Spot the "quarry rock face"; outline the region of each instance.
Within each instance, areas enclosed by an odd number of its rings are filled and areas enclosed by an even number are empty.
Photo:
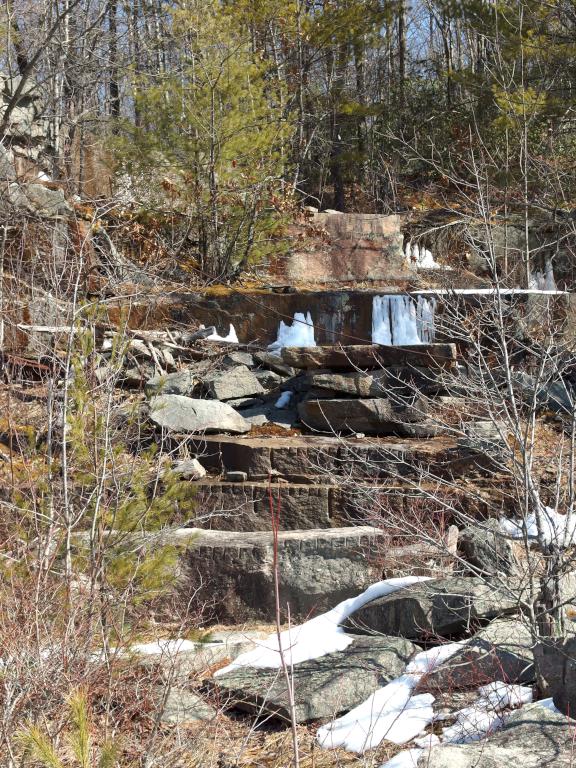
[[[321,283],[389,279],[394,275],[401,276],[404,269],[403,236],[401,229],[401,217],[394,215],[343,213],[327,211],[319,213],[312,213],[310,223],[315,229],[326,232],[326,242],[319,249],[317,241],[308,248],[300,246],[287,255],[278,266],[287,280],[292,282]],[[294,227],[295,235],[299,228]]]

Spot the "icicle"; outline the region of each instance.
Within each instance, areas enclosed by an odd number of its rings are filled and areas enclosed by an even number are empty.
[[[316,343],[314,333],[314,327],[311,314],[308,310],[306,314],[298,312],[294,313],[294,319],[292,325],[288,325],[282,320],[279,326],[277,340],[267,347],[272,351],[280,351],[282,348],[290,346],[303,347],[315,347]]]
[[[434,336],[434,325],[435,299],[429,299],[419,296],[416,304],[409,296],[384,295],[386,296],[374,296],[373,301],[372,330],[372,342],[384,345],[405,345],[425,343],[432,343]]]

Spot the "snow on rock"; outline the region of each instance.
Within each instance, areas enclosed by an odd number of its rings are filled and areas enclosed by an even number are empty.
[[[403,675],[370,696],[367,700],[346,714],[318,730],[317,741],[324,748],[340,747],[358,753],[362,753],[377,746],[385,739],[397,744],[407,743],[420,733],[434,718],[432,706],[435,699],[431,694],[412,695],[413,690],[419,679],[417,675]]]
[[[380,768],[416,768],[418,764],[419,759],[423,754],[425,750],[420,748],[414,748],[412,749],[404,750],[396,755],[381,766]]]
[[[372,326],[372,342],[384,345],[406,345],[430,343],[434,340],[434,324],[435,300],[419,296],[416,302],[409,296],[399,295],[373,296]]]
[[[563,515],[548,507],[543,507],[541,513],[541,523],[544,542],[548,544],[553,543],[562,546],[568,546],[576,540],[576,515]],[[511,520],[504,518],[500,518],[500,527],[503,532],[513,538],[524,539],[525,532],[529,539],[538,539],[537,514],[533,513],[528,515],[522,520]]]
[[[473,704],[455,713],[456,722],[443,730],[441,737],[442,743],[453,743],[462,744],[478,740],[486,735],[499,729],[504,724],[506,717],[503,712],[508,709],[518,707],[532,701],[532,689],[524,686],[508,684],[495,681],[478,689],[479,697]]]
[[[206,337],[207,341],[208,340],[231,343],[239,343],[236,331],[233,325],[234,324],[230,324],[229,332],[227,336],[221,336],[216,332]]]
[[[340,625],[348,617],[367,603],[418,582],[429,580],[429,577],[409,576],[389,579],[373,584],[358,596],[343,601],[329,611],[298,626],[294,626],[280,634],[281,642],[280,647],[277,634],[273,634],[260,643],[256,648],[239,656],[229,665],[215,672],[216,677],[241,667],[270,668],[280,668],[282,664],[280,653],[281,646],[286,663],[290,665],[317,658],[347,648],[353,641],[353,637],[345,632]]]
[[[298,312],[294,314],[293,322],[290,326],[283,321],[281,321],[279,326],[277,340],[268,346],[269,351],[279,351],[283,348],[292,346],[297,347],[315,347],[316,343],[314,333],[314,327],[311,314],[308,310],[306,314]]]
[[[544,272],[539,271],[530,273],[529,284],[529,288],[544,291],[557,291],[557,285],[554,276],[552,264],[550,260],[546,260]]]
[[[423,246],[417,244],[407,243],[404,250],[405,262],[410,266],[415,265],[417,269],[440,269],[449,270],[450,267],[439,264],[434,258],[432,252]]]
[[[280,397],[276,400],[275,407],[279,409],[284,409],[288,407],[290,403],[292,396],[292,391],[286,391],[281,393]]]
[[[435,699],[431,694],[412,695],[413,690],[424,675],[430,672],[463,647],[461,643],[450,643],[418,653],[407,666],[405,673],[374,693],[364,702],[346,714],[318,730],[317,739],[321,746],[328,748],[340,746],[350,751],[361,753],[377,746],[385,739],[397,744],[407,743],[423,731],[426,726],[434,720],[432,705]]]
[[[198,643],[186,639],[178,638],[173,639],[162,639],[157,641],[135,644],[129,647],[129,653],[143,655],[163,655],[171,657],[183,652],[192,651],[198,647]]]

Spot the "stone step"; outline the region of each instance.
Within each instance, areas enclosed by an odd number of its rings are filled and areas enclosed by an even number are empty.
[[[241,436],[215,435],[192,439],[172,435],[172,441],[187,441],[188,449],[194,450],[205,467],[218,473],[233,471],[246,473],[247,479],[264,481],[273,478],[281,478],[298,483],[308,483],[320,480],[327,483],[338,477],[365,478],[373,482],[378,480],[421,476],[423,468],[427,473],[444,477],[455,477],[480,471],[486,464],[486,455],[472,447],[445,436],[425,439],[395,438],[342,438],[331,436]]]
[[[279,531],[276,542],[272,532],[206,530],[195,528],[182,528],[164,532],[160,538],[150,539],[148,545],[174,544],[180,553],[178,567],[178,589],[181,599],[207,605],[208,609],[205,620],[220,623],[241,623],[245,621],[274,621],[276,614],[274,591],[274,554],[276,548],[282,620],[300,621],[328,610],[341,601],[360,593],[370,585],[384,577],[412,574],[439,577],[451,571],[457,546],[458,530],[452,525],[436,547],[425,543],[390,547],[386,531],[366,525],[340,528]]]
[[[210,531],[186,528],[173,530],[162,536],[162,543],[183,547],[179,565],[179,592],[183,600],[194,599],[196,605],[206,603],[210,619],[218,623],[241,623],[245,621],[273,621],[276,614],[274,594],[274,538],[272,532],[240,532]],[[380,578],[382,569],[374,560],[383,532],[368,526],[329,529],[279,532],[277,542],[279,582],[283,621],[287,619],[287,607],[289,603],[291,620],[300,621],[331,608],[339,602],[363,591],[367,586]]]
[[[456,345],[451,343],[397,346],[386,346],[374,344],[343,346],[287,347],[282,350],[282,361],[294,368],[310,370],[326,369],[348,371],[364,368],[370,369],[393,366],[413,366],[439,368],[455,368],[457,360]]]
[[[391,515],[399,519],[411,512],[414,505],[431,496],[441,499],[443,489],[422,483],[417,488],[409,484],[384,483],[380,484],[343,481],[342,485],[323,483],[299,483],[251,481],[229,482],[214,478],[206,478],[194,484],[196,491],[195,500],[196,516],[190,524],[204,529],[238,531],[271,531],[270,492],[274,500],[275,509],[280,509],[280,530],[296,530],[321,529],[364,524],[378,525],[379,516]],[[464,487],[460,489],[450,488],[448,504],[471,516],[487,517],[489,513],[488,505],[483,499],[491,493],[495,503],[494,489]]]

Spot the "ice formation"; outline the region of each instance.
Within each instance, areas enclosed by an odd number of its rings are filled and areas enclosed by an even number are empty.
[[[288,325],[284,321],[280,321],[278,332],[277,340],[269,345],[268,349],[276,352],[280,352],[282,348],[291,346],[298,347],[315,347],[316,343],[314,335],[314,327],[311,314],[308,310],[307,314],[295,312],[292,325]]]
[[[566,515],[561,514],[549,507],[543,507],[541,514],[541,524],[544,543],[554,543],[560,546],[570,546],[576,539],[576,514]],[[533,513],[527,515],[524,521],[501,518],[500,527],[503,532],[513,538],[520,539],[524,538],[524,529],[529,539],[538,539],[537,514]]]
[[[236,331],[233,325],[234,324],[230,324],[229,331],[228,335],[224,337],[220,335],[216,332],[206,337],[207,340],[211,340],[223,342],[234,343],[239,343]]]
[[[431,250],[417,244],[412,245],[411,241],[406,244],[404,253],[407,264],[410,265],[415,264],[418,269],[448,269],[434,260]]]
[[[550,260],[546,260],[544,272],[537,271],[530,274],[529,284],[529,288],[532,289],[544,291],[556,291],[557,287],[554,276],[552,264]]]
[[[302,624],[290,628],[280,634],[285,662],[289,665],[316,658],[347,648],[353,641],[353,637],[345,633],[340,624],[353,613],[369,602],[418,582],[429,580],[428,577],[409,576],[389,579],[373,584],[358,596],[345,600],[329,611]],[[228,666],[215,672],[215,676],[224,674],[240,667],[273,668],[280,668],[282,664],[280,654],[277,634],[272,634],[252,650],[240,655]]]
[[[436,302],[434,298],[418,297],[416,303],[410,296],[398,295],[386,295],[373,297],[372,328],[372,342],[384,345],[408,345],[430,343],[434,340],[434,318]]]

